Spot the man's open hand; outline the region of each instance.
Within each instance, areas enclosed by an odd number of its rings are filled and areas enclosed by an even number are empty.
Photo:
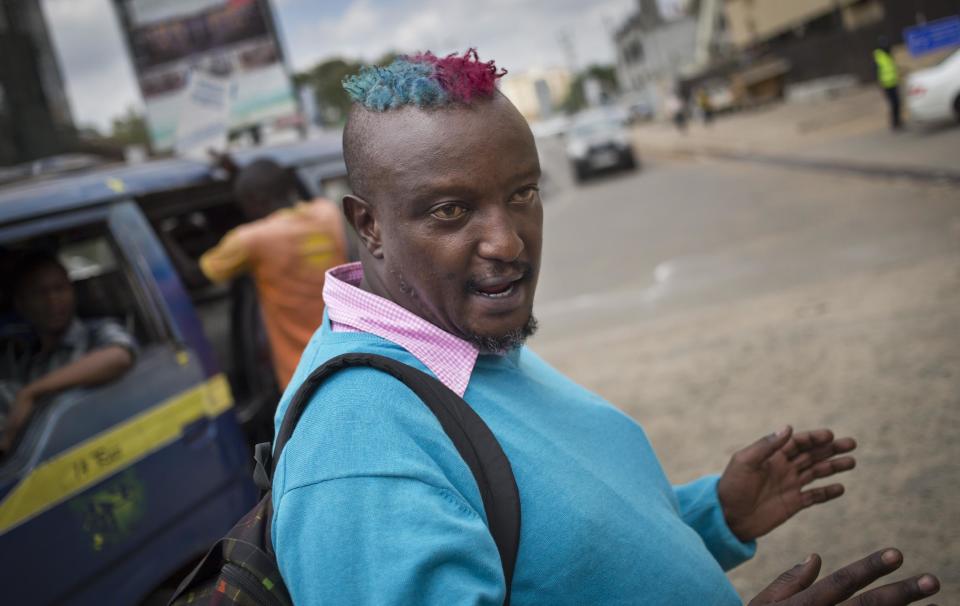
[[[820,557],[814,553],[806,561],[784,572],[749,603],[749,606],[763,606],[767,605],[788,606],[903,606],[936,594],[940,588],[938,578],[929,574],[922,574],[868,591],[853,597],[856,592],[882,577],[899,568],[903,561],[902,553],[895,549],[884,549],[836,571],[815,584],[821,565]]]
[[[742,541],[753,540],[773,530],[804,508],[836,498],[843,494],[844,488],[840,483],[802,491],[812,481],[855,468],[855,459],[849,456],[836,456],[855,450],[856,442],[851,438],[835,439],[831,430],[822,429],[794,434],[789,426],[779,432],[766,436],[750,446],[735,453],[719,481],[717,491],[727,523],[733,533]]]

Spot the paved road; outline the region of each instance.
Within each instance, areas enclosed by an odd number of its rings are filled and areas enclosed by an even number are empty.
[[[860,440],[859,465],[846,481],[848,494],[839,501],[805,513],[760,542],[759,556],[730,575],[743,596],[751,596],[780,572],[816,549],[830,569],[886,544],[898,545],[908,553],[904,571],[936,570],[946,585],[942,604],[960,600],[960,323],[960,193],[956,187],[805,171],[768,165],[698,159],[648,160],[641,173],[605,177],[578,188],[571,183],[557,145],[548,143],[541,150],[547,172],[544,261],[536,308],[542,329],[530,344],[556,366],[620,406],[644,425],[673,482],[720,470],[733,450],[789,422],[800,428],[829,426]]]

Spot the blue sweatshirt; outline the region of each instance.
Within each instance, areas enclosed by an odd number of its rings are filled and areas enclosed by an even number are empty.
[[[563,376],[525,347],[506,356],[480,355],[464,397],[494,432],[511,462],[522,502],[521,538],[512,591],[512,604],[596,604],[733,605],[741,602],[723,572],[754,555],[755,544],[741,542],[728,530],[717,497],[715,475],[676,488],[670,485],[642,428],[607,402]],[[488,531],[482,501],[471,472],[428,408],[398,380],[370,368],[351,368],[334,375],[314,397],[280,457],[273,486],[273,541],[283,578],[297,605],[330,604],[502,604],[505,588],[497,547]],[[340,353],[363,352],[388,356],[429,373],[426,367],[402,347],[368,333],[331,332],[327,319],[306,349],[274,419],[278,428],[294,391],[310,371]]]

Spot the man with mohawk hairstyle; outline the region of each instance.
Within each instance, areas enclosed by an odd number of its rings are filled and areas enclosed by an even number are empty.
[[[535,142],[526,121],[495,86],[504,72],[472,51],[440,58],[430,53],[404,57],[385,67],[368,67],[343,82],[354,102],[342,139],[352,194],[344,197],[344,214],[359,236],[361,261],[329,270],[324,289],[326,317],[304,354],[275,415],[278,428],[297,388],[322,363],[346,352],[388,356],[436,377],[471,406],[492,430],[510,461],[521,501],[520,541],[512,584],[508,586],[475,477],[430,410],[409,389],[389,375],[363,366],[338,371],[316,392],[277,461],[273,483],[272,539],[283,578],[296,604],[654,604],[740,604],[724,572],[754,555],[754,541],[805,508],[842,495],[842,485],[806,488],[813,481],[854,467],[852,438],[835,439],[828,429],[794,433],[789,426],[736,453],[722,476],[710,476],[682,486],[670,485],[641,427],[610,404],[564,377],[522,344],[537,329],[532,310],[540,263],[543,213],[538,186],[540,170]],[[900,565],[902,555],[891,548],[849,566],[834,580],[814,583],[821,563],[816,555],[787,572],[755,599],[755,604],[836,604]],[[936,578],[926,575],[880,588],[868,595],[878,604],[905,604],[936,591]]]

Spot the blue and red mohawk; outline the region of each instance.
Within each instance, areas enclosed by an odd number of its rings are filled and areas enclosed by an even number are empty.
[[[419,107],[436,107],[455,103],[468,104],[475,100],[491,97],[496,89],[496,81],[506,74],[506,70],[496,68],[495,61],[481,62],[475,49],[470,48],[461,56],[455,53],[440,59],[429,51],[411,56],[402,56],[386,67],[368,66],[362,68],[358,74],[343,79],[343,86],[353,100],[369,110],[380,112],[396,108],[412,105]]]

